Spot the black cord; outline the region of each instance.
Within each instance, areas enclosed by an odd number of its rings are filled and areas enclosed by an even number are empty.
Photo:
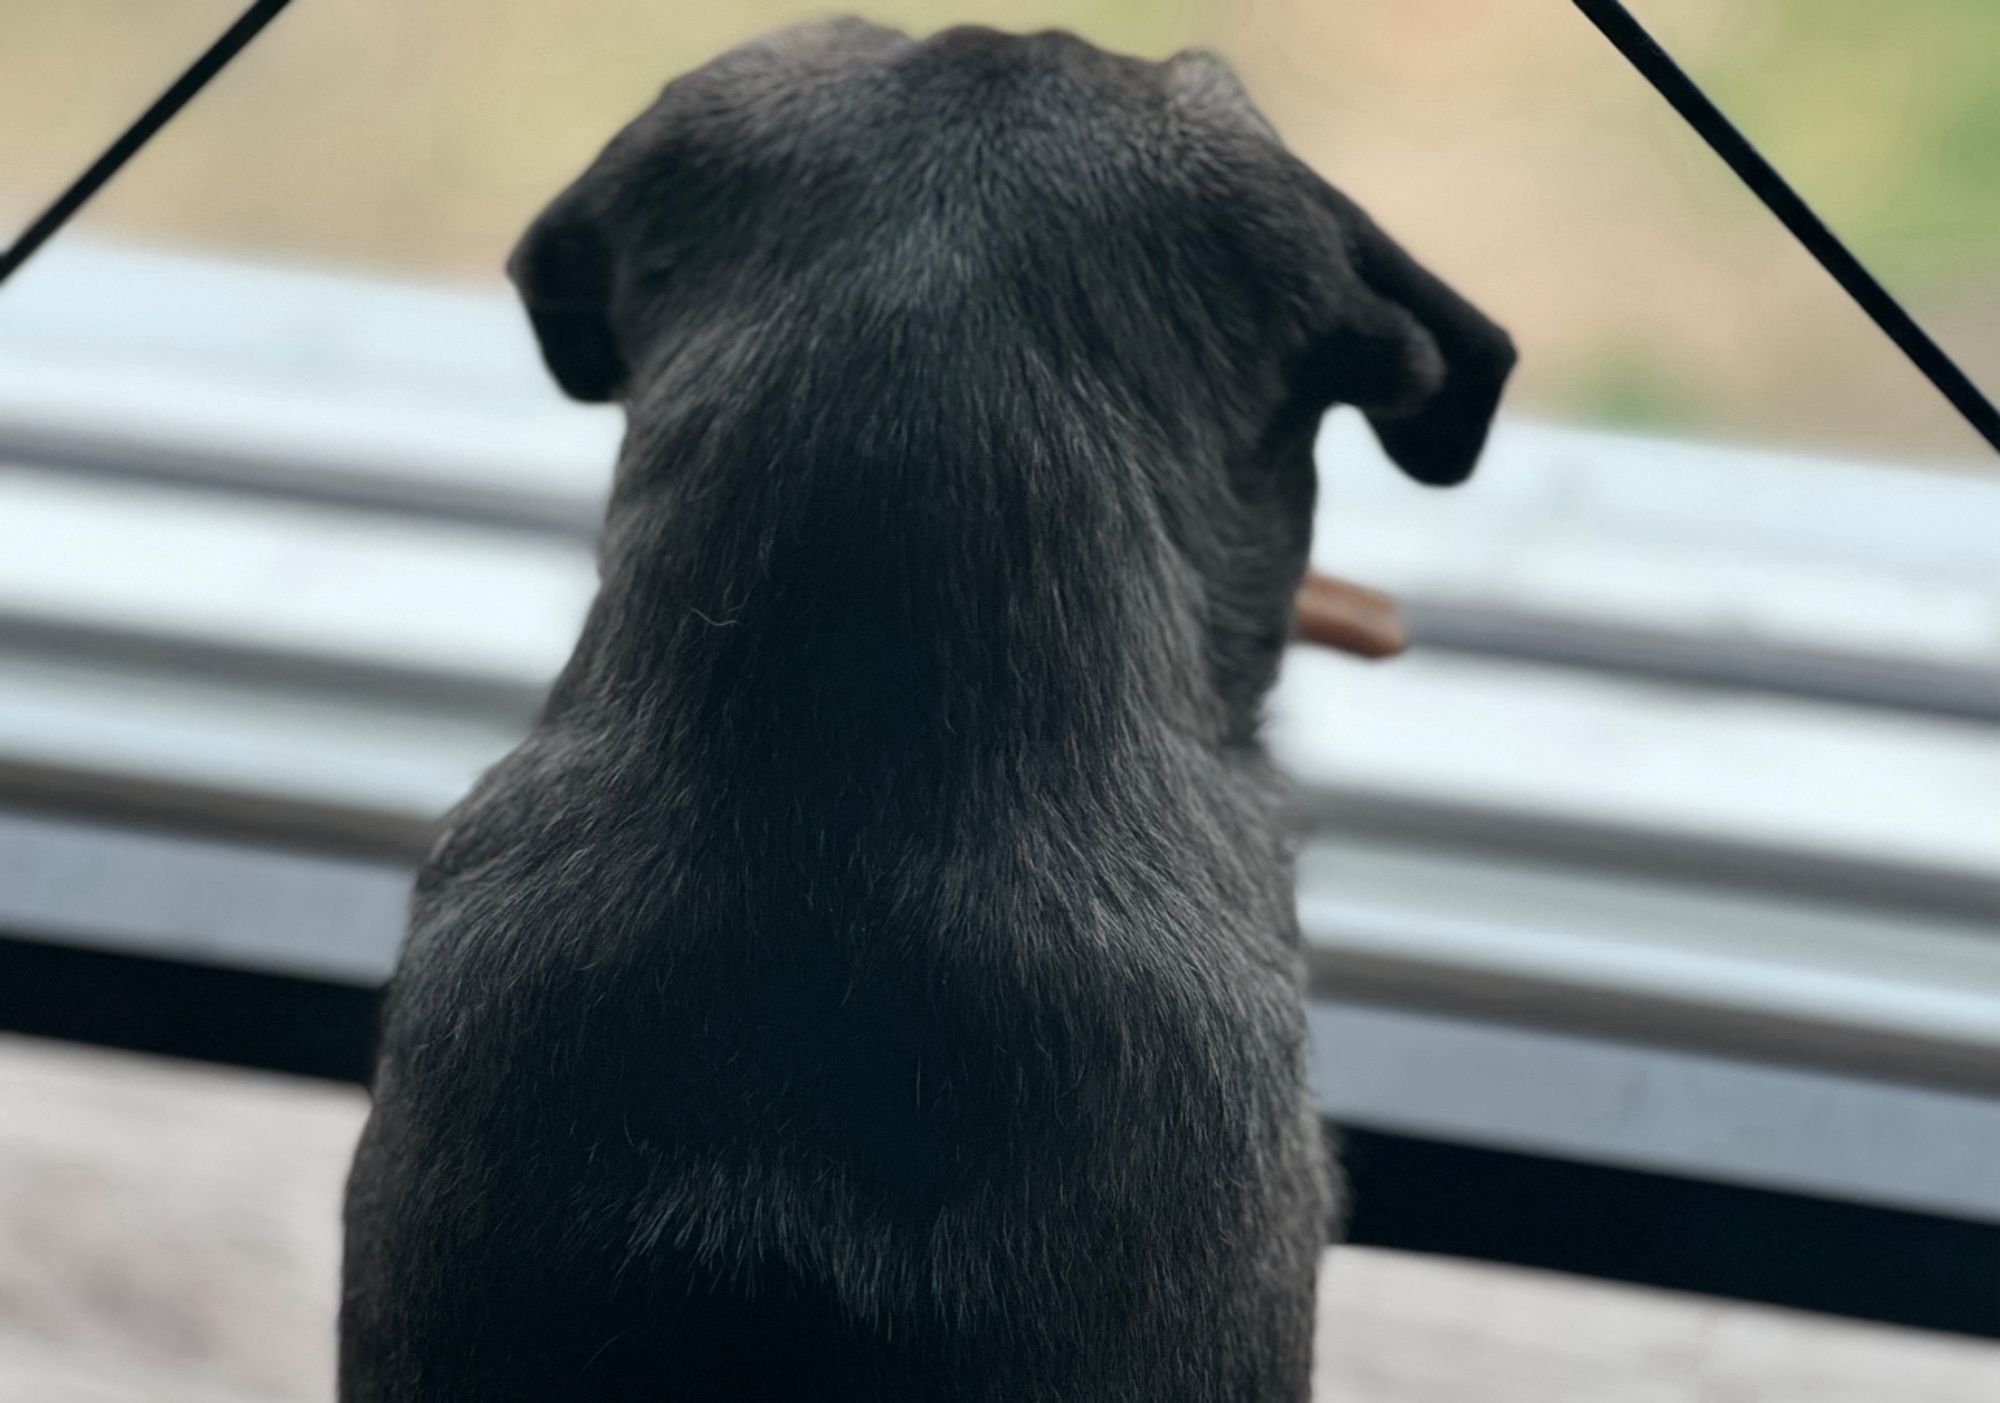
[[[1618,0],[1575,0],[1576,4],[1780,220],[1985,440],[2000,452],[2000,411],[1942,348],[1811,209],[1783,177]]]
[[[0,285],[4,283],[214,77],[283,10],[292,0],[257,0],[46,209],[23,232],[0,256]]]

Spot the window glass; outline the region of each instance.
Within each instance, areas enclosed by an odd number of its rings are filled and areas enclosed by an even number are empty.
[[[1109,44],[1156,54],[1197,41],[1221,48],[1296,147],[1516,331],[1527,352],[1515,404],[1555,417],[1872,456],[1980,461],[1979,442],[1568,3],[1466,4],[1459,0],[1245,0],[1171,4],[1116,0],[986,4],[893,0],[869,12],[920,29],[969,18],[1021,28],[1062,23]],[[660,81],[748,34],[820,9],[786,0],[667,5],[656,0],[338,0],[301,0],[90,212],[89,229],[123,239],[486,280],[528,215]],[[1984,0],[1763,0],[1645,0],[1635,8],[1984,383],[2000,381],[2000,9]],[[0,208],[18,220],[51,194],[239,8],[237,0],[11,0],[0,58]]]

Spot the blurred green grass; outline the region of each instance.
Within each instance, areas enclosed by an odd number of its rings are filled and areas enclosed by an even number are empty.
[[[1810,173],[1811,196],[1836,212],[1844,234],[1870,250],[1886,276],[1929,289],[1993,270],[1994,236],[2000,232],[2000,0],[1761,0],[1745,9],[1765,12],[1739,30],[1737,41],[1717,54],[1711,76],[1719,100],[1766,145]]]
[[[1794,441],[1841,452],[1979,460],[1977,441],[1565,0],[883,0],[851,7],[920,32],[958,21],[1073,28],[1106,45],[1153,55],[1204,42],[1228,55],[1293,145],[1515,332],[1525,351],[1516,404],[1545,414],[1701,434]],[[525,220],[663,80],[746,36],[826,8],[782,0],[298,0],[260,43],[105,195],[86,225],[118,238],[489,280]],[[1631,0],[1636,9],[1869,262],[1913,302],[1977,378],[2000,389],[2000,0]],[[47,198],[240,7],[242,0],[0,0],[0,218]]]

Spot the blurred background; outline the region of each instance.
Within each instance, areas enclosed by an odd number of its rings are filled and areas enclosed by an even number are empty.
[[[1404,483],[1348,411],[1328,416],[1315,560],[1399,595],[1417,646],[1388,668],[1294,649],[1273,705],[1272,747],[1299,787],[1316,1095],[1349,1140],[1355,1246],[1328,1254],[1318,1395],[1328,1403],[1988,1402],[2000,1396],[2000,505],[1992,454],[1566,0],[880,0],[862,11],[909,27],[1065,25],[1124,50],[1220,49],[1294,147],[1517,337],[1523,368],[1477,479],[1448,495]],[[753,32],[820,11],[778,0],[299,0],[0,297],[0,1403],[275,1403],[329,1396],[339,1186],[361,1117],[372,997],[395,957],[409,877],[446,807],[527,728],[596,583],[591,555],[619,417],[557,396],[498,271],[519,230],[665,79]],[[1639,14],[1983,385],[2000,388],[2000,3],[1980,0],[1634,0]],[[0,0],[0,234],[11,235],[241,10],[243,0]]]
[[[1156,55],[1196,42],[1225,52],[1291,144],[1516,331],[1526,353],[1517,404],[1562,417],[1868,455],[1973,456],[1977,443],[1836,289],[1564,0],[1028,0],[991,6],[886,0],[869,13],[919,30],[963,19],[1072,27],[1105,44]],[[755,31],[821,10],[780,0],[603,0],[564,6],[542,0],[347,0],[300,4],[95,206],[86,227],[120,239],[473,280],[490,279],[528,214],[669,76]],[[1633,7],[1982,383],[2000,381],[2000,103],[1995,97],[2000,8],[1985,0],[1642,0]],[[235,0],[7,0],[0,60],[0,209],[23,215],[54,192],[238,7]]]

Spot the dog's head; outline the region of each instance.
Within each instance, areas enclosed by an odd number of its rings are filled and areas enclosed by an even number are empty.
[[[1453,484],[1470,474],[1515,356],[1507,335],[1389,239],[1357,206],[1289,154],[1222,61],[1196,50],[1156,64],[1108,54],[1064,33],[1012,36],[967,27],[920,40],[855,19],[800,25],[742,47],[673,82],[533,224],[509,262],[554,378],[580,400],[619,399],[691,307],[732,286],[774,304],[815,291],[814,274],[837,281],[855,268],[857,244],[875,246],[914,298],[950,276],[1025,279],[1076,301],[1107,351],[1141,374],[1179,341],[1202,340],[1201,370],[1238,381],[1224,396],[1281,416],[1347,402],[1364,410],[1392,459],[1422,483]]]
[[[848,583],[893,557],[904,580],[957,572],[959,599],[1044,598],[1050,611],[1076,608],[1094,586],[1066,587],[1020,562],[1058,537],[1123,557],[1097,566],[1126,578],[1154,563],[1152,609],[1182,599],[1230,725],[1248,724],[1283,646],[1311,531],[1314,426],[1330,404],[1358,405],[1392,458],[1422,483],[1455,484],[1472,471],[1515,356],[1506,334],[1408,256],[1351,202],[1289,154],[1220,59],[1193,51],[1157,64],[1109,54],[1063,32],[1018,36],[962,27],[921,40],[857,20],[794,27],[740,48],[673,82],[532,225],[509,264],[552,373],[575,398],[624,401],[642,452],[628,451],[620,483],[705,461],[736,465],[682,495],[712,513],[711,531],[788,511],[813,523],[789,568]],[[1130,626],[1051,617],[1039,625],[995,624],[986,637],[1079,636]],[[931,546],[954,511],[1014,545]],[[871,604],[878,619],[916,619],[904,586],[885,582]],[[765,549],[762,597],[785,592]],[[1153,543],[1114,547],[1145,520]],[[959,494],[928,517],[920,494]],[[769,626],[811,637],[792,614]],[[802,478],[822,494],[800,507]],[[1018,674],[1021,652],[992,674]]]

